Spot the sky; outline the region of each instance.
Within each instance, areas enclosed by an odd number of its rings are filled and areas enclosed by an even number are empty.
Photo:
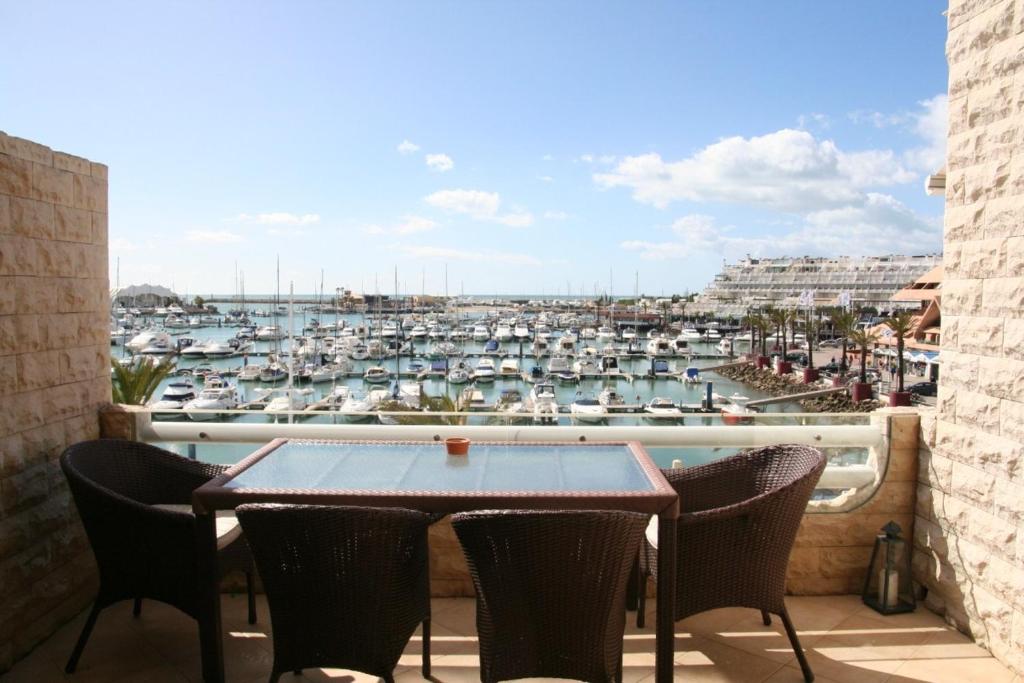
[[[161,284],[191,295],[236,292],[239,271],[247,293],[274,292],[279,258],[281,291],[312,292],[343,287],[370,293],[400,291],[457,294],[676,293],[701,290],[725,262],[750,256],[933,253],[941,251],[941,199],[924,196],[924,178],[943,165],[946,124],[945,3],[939,0],[838,2],[505,2],[0,2],[5,48],[0,51],[0,130],[109,165],[111,284]]]

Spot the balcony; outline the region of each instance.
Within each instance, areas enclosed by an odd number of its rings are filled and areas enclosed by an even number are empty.
[[[864,606],[856,596],[788,597],[787,603],[819,683],[911,682],[915,681],[1009,683],[1018,679],[989,654],[927,611],[884,618]],[[68,680],[76,683],[146,681],[199,681],[199,655],[194,622],[176,610],[150,600],[139,618],[133,618],[128,601],[109,609],[99,622],[76,674],[63,678],[63,665],[84,621],[84,614],[71,620],[4,676],[4,682],[15,683]],[[797,683],[803,679],[780,625],[763,627],[755,610],[721,609],[692,617],[677,623],[674,679],[682,681]],[[433,600],[432,679],[438,683],[479,681],[474,600],[466,598],[442,598]],[[265,601],[258,597],[259,624],[251,627],[246,620],[245,600],[241,595],[222,598],[228,682],[245,683],[265,682],[272,661],[272,638]],[[625,636],[623,681],[653,681],[653,628],[638,629],[628,617]],[[415,635],[395,671],[396,681],[423,681],[419,669],[420,637]],[[306,670],[301,677],[283,676],[282,681],[374,681],[372,676],[332,669]],[[653,613],[654,601],[648,603],[649,614]]]

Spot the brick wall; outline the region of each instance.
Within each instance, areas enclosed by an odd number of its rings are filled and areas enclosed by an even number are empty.
[[[95,587],[95,567],[56,459],[65,445],[98,435],[98,407],[110,401],[108,299],[107,212],[107,167],[0,132],[0,406],[0,672],[87,604]]]
[[[942,370],[936,417],[924,419],[917,517],[917,578],[929,588],[928,604],[971,635],[1011,668],[1024,673],[1024,248],[1024,16],[1023,0],[951,0],[948,14],[949,116],[944,254]]]

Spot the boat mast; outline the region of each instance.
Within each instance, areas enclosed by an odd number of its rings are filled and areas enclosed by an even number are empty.
[[[294,318],[293,314],[294,292],[294,284],[290,281],[289,309],[288,320],[289,360],[288,367],[288,381],[286,394],[288,399],[288,421],[291,425],[294,421],[294,416],[292,411],[294,407],[292,399],[293,393],[293,376],[295,361],[295,352],[293,336],[293,328]]]

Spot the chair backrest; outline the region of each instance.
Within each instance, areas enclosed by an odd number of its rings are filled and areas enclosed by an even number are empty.
[[[240,506],[236,511],[266,591],[271,616],[276,673],[314,667],[346,668],[389,678],[416,626],[429,614],[429,588],[427,530],[432,517],[418,511],[390,508],[258,504]]]
[[[746,606],[777,612],[781,609],[789,557],[808,502],[826,465],[825,457],[817,449],[798,445],[778,445],[749,450],[728,458],[688,470],[666,472],[667,477],[679,493],[684,512],[699,501],[707,511],[684,515],[678,531],[677,594],[676,620],[715,607]],[[733,511],[722,514],[723,506],[735,506]],[[717,501],[718,511],[709,506]]]
[[[531,677],[551,677],[612,681],[620,671],[625,613],[625,592],[630,572],[648,517],[637,513],[610,511],[487,511],[453,515],[452,524],[465,553],[477,593],[477,621],[483,682]]]

